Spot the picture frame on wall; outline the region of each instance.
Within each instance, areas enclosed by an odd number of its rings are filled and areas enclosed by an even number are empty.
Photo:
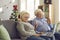
[[[44,0],[44,4],[52,4],[52,0]]]

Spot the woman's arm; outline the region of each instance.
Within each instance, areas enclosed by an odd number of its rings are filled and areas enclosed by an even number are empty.
[[[26,31],[24,27],[24,24],[20,23],[19,23],[17,24],[17,28],[19,32],[20,33],[24,36],[40,36],[42,34],[36,34],[29,32]]]
[[[18,23],[17,25],[17,29],[19,32],[20,33],[24,36],[31,36],[35,34],[30,32],[29,32],[25,30],[24,25],[23,23]]]

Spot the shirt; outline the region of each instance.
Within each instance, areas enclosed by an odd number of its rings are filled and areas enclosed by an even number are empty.
[[[39,18],[37,17],[33,20],[32,25],[36,25],[34,24],[36,21],[37,26],[36,31],[41,32],[45,32],[51,30],[47,22],[47,19],[45,18]]]

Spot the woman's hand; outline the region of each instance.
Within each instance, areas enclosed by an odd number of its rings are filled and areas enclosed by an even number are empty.
[[[44,32],[40,32],[40,34],[44,34]]]
[[[45,33],[43,32],[41,32],[37,34],[35,34],[33,35],[38,37],[42,35],[43,34]]]
[[[41,34],[36,34],[32,35],[35,36],[39,37]]]

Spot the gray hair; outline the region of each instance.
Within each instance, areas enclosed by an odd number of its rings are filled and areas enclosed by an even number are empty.
[[[44,13],[41,9],[37,9],[37,11],[36,9],[34,13],[35,15],[39,13],[37,12],[42,12],[40,13],[44,15]]]

